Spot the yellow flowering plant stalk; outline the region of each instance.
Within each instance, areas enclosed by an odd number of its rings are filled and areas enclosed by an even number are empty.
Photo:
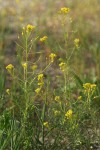
[[[74,41],[74,44],[76,48],[79,48],[79,42],[80,42],[78,38],[77,37]]]
[[[32,32],[35,30],[35,26],[28,24],[27,26],[23,27],[22,31],[22,35],[21,36],[18,40],[21,40],[18,42],[22,44],[17,44],[17,56],[19,64],[19,67],[14,68],[13,64],[6,67],[6,69],[12,71],[14,69],[15,69],[15,83],[14,81],[13,85],[15,88],[15,90],[18,88],[17,97],[14,96],[16,95],[13,95],[17,92],[15,91],[12,91],[12,99],[14,99],[15,97],[16,101],[17,105],[16,106],[16,110],[19,111],[19,114],[21,125],[22,130],[21,130],[20,134],[19,134],[21,138],[26,139],[27,137],[27,132],[26,127],[28,127],[28,115],[29,117],[32,110],[34,115],[34,106],[33,101],[35,98],[34,96],[33,98],[33,93],[35,93],[35,91],[33,92],[32,84],[30,87],[30,84],[31,80],[35,80],[36,78],[35,72],[33,71],[29,73],[30,67],[31,66],[33,66],[29,64],[34,64],[33,62],[31,63],[29,61],[29,57],[31,50],[32,52],[32,47],[33,43],[31,42],[35,41],[32,36]],[[25,143],[23,143],[23,147],[27,147],[28,146],[25,141]],[[33,114],[32,117],[34,116]],[[36,70],[36,67],[35,68]],[[14,111],[15,113],[15,110]]]
[[[66,7],[62,7],[59,11],[58,16],[58,20],[60,16],[60,22],[63,38],[61,40],[63,39],[63,44],[61,48],[60,46],[60,50],[63,50],[64,54],[64,59],[59,58],[61,59],[59,59],[59,64],[58,64],[60,69],[62,72],[64,80],[64,84],[63,88],[64,94],[63,92],[65,101],[68,97],[69,100],[70,94],[70,81],[72,77],[71,77],[70,73],[72,69],[71,66],[71,61],[72,61],[75,54],[73,53],[76,53],[76,47],[69,45],[71,39],[70,32],[74,37],[74,31],[71,32],[70,30],[72,29],[70,28],[71,26],[72,21],[69,20],[72,20],[70,16],[70,10],[71,12],[70,8]],[[74,44],[78,45],[77,46],[78,48],[79,44],[79,42],[77,39],[75,42],[74,40]],[[73,41],[72,44],[73,45]]]
[[[86,97],[89,109],[90,109],[91,102],[92,96],[96,90],[96,84],[86,83],[83,84],[84,91],[83,91]]]
[[[23,128],[20,134],[21,136],[25,135],[25,137],[27,136],[26,127],[26,125],[28,129],[28,116],[29,116],[31,111],[33,111],[33,115],[35,110],[35,112],[37,117],[37,119],[39,122],[39,126],[41,129],[41,138],[44,148],[45,132],[49,132],[50,130],[48,121],[45,121],[46,114],[47,100],[45,86],[45,79],[44,74],[45,70],[49,68],[53,63],[54,62],[56,57],[57,57],[56,54],[52,53],[50,55],[48,61],[48,63],[44,69],[40,70],[37,71],[38,66],[34,64],[37,64],[37,62],[30,62],[29,57],[29,55],[31,51],[31,41],[33,41],[35,40],[30,38],[32,38],[32,34],[31,34],[34,29],[32,26],[27,25],[27,26],[23,28],[22,33],[22,42],[24,43],[23,45],[19,45],[19,49],[18,54],[19,61],[21,65],[20,69],[22,70],[21,79],[17,78],[20,82],[21,89],[23,93],[23,108],[24,108],[22,112],[22,124]],[[39,39],[37,38],[40,42],[44,42],[48,39],[47,38],[45,35],[44,37]],[[42,105],[41,111],[38,105],[38,99],[41,99],[42,101],[41,105]],[[19,51],[23,51],[24,52],[19,52]],[[32,64],[31,66],[30,68],[30,64]],[[36,122],[34,123],[36,124],[38,123]],[[21,56],[22,54],[22,58]],[[23,56],[24,54],[24,58]],[[30,70],[31,68],[31,72]],[[34,122],[34,118],[33,121]]]

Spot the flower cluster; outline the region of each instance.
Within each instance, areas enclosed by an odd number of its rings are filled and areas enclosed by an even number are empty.
[[[59,12],[59,13],[64,14],[68,14],[70,11],[70,9],[66,7],[62,7]]]
[[[67,65],[63,62],[62,62],[59,64],[60,70],[65,71],[65,66]]]
[[[55,96],[55,101],[59,102],[60,100],[60,96]]]
[[[10,71],[15,67],[11,64],[10,64],[6,66],[6,68],[9,72]]]
[[[6,66],[6,69],[12,76],[14,72],[14,66],[11,64],[10,64]]]
[[[78,96],[77,100],[80,100],[78,101],[82,100],[82,96]]]
[[[36,89],[35,92],[38,94],[40,92],[41,88],[40,87]]]
[[[60,96],[55,96],[55,101],[59,103],[61,106],[61,103]]]
[[[67,117],[67,119],[70,119],[71,118],[73,113],[72,109],[70,109],[66,112],[65,117]]]
[[[47,128],[49,127],[49,123],[48,122],[44,122],[43,125],[44,126]]]
[[[42,81],[43,79],[43,74],[39,74],[38,77],[38,81]]]
[[[46,36],[42,36],[44,37],[40,38],[40,42],[45,42],[46,41],[48,37]]]
[[[38,84],[39,86],[43,86],[44,85],[43,76],[44,78],[43,74],[39,74],[38,77]]]
[[[22,36],[24,31],[24,33],[29,33],[36,28],[35,27],[35,26],[29,24],[25,27],[23,27],[23,29]]]
[[[6,92],[9,96],[10,94],[10,89],[6,89]]]
[[[56,110],[52,110],[54,111],[54,115],[56,116],[60,115],[60,111]]]
[[[33,71],[37,69],[37,65],[35,63],[31,68]]]
[[[52,53],[48,56],[50,57],[50,61],[53,62],[54,62],[54,59],[58,56],[56,54]]]
[[[84,93],[87,94],[93,94],[95,92],[96,88],[96,84],[86,83],[84,85],[83,83]]]
[[[79,47],[79,43],[80,41],[77,37],[74,41],[74,44],[77,49]]]
[[[28,24],[26,27],[26,31],[29,32],[31,32],[34,28],[35,30],[35,26]]]
[[[41,90],[41,89],[44,84],[44,80],[43,82],[44,75],[43,74],[39,74],[37,78],[38,78],[38,84],[39,88],[38,88],[34,91],[38,94]]]
[[[25,69],[27,69],[27,63],[22,63],[22,67]]]

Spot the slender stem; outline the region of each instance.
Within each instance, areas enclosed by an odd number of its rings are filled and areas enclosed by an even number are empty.
[[[67,86],[66,87],[67,81],[66,76],[66,72],[64,70],[64,79],[65,85],[64,90],[65,100],[66,98]]]

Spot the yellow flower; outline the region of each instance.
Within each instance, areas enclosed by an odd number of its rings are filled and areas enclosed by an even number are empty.
[[[60,70],[65,71],[65,65],[67,65],[63,62],[62,62],[59,64]]]
[[[38,88],[34,91],[38,94],[40,92],[41,88]]]
[[[6,92],[9,96],[10,94],[10,90],[8,89],[6,89]]]
[[[45,42],[46,41],[48,37],[46,36],[42,36],[44,37],[40,38],[40,42]]]
[[[45,82],[41,81],[39,83],[38,81],[38,86],[43,86],[45,84],[43,83]]]
[[[22,35],[27,32],[28,33],[30,33],[34,28],[35,30],[35,26],[29,24],[25,27],[23,27]]]
[[[6,65],[6,69],[9,71],[13,69],[15,67],[11,64],[10,63],[7,67]]]
[[[94,94],[93,93],[96,89],[96,84],[86,83],[84,85],[83,83],[84,93],[90,94]]]
[[[96,88],[96,84],[91,84],[91,89],[95,90]]]
[[[35,26],[28,24],[26,27],[26,32],[31,32],[34,28],[35,30]]]
[[[38,77],[38,81],[43,80],[43,74],[39,74]]]
[[[77,49],[79,47],[79,43],[80,41],[77,37],[74,41],[74,45],[76,46]]]
[[[53,53],[52,52],[49,56],[51,60],[52,63],[54,60],[57,56],[57,55]]]
[[[72,109],[70,109],[66,112],[65,117],[67,117],[67,119],[70,119],[71,118],[73,113]]]
[[[60,96],[55,96],[55,101],[59,101],[58,102],[60,101]]]
[[[22,63],[22,67],[25,69],[27,69],[27,63]]]
[[[39,80],[38,84],[39,86],[43,86],[44,85],[43,76],[44,78],[43,74],[39,74],[38,77],[38,82]]]
[[[77,100],[82,100],[82,96],[78,96]]]
[[[43,125],[44,126],[47,128],[49,127],[49,123],[48,122],[44,122]]]
[[[56,110],[54,110],[54,115],[56,116],[60,114],[60,111]]]
[[[91,86],[91,84],[89,83],[85,83],[84,85],[83,83],[83,88],[86,89],[90,88]]]
[[[59,13],[64,14],[68,14],[70,11],[70,9],[66,7],[62,7],[59,12]]]
[[[33,65],[31,68],[33,69],[31,70],[36,70],[37,69],[37,65]]]

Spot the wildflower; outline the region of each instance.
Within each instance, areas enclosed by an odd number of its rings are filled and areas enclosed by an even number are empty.
[[[40,92],[41,88],[38,88],[34,91],[38,94]]]
[[[82,100],[82,96],[78,96],[77,100],[80,100],[78,101]]]
[[[49,123],[48,122],[44,122],[43,125],[44,126],[47,128],[49,127]]]
[[[59,103],[61,106],[61,103],[60,96],[55,96],[55,101]]]
[[[70,109],[66,112],[65,117],[67,117],[67,119],[70,119],[71,118],[73,113],[72,109]]]
[[[96,84],[86,83],[84,85],[83,83],[84,93],[90,94],[93,94],[96,89]]]
[[[9,71],[10,71],[15,67],[11,64],[10,63],[7,67],[6,65],[6,69]]]
[[[68,14],[70,11],[70,9],[66,7],[62,7],[59,12],[59,13],[64,14]]]
[[[35,30],[35,26],[28,24],[26,27],[26,32],[31,32],[34,28]]]
[[[39,74],[38,77],[38,81],[43,80],[43,74]]]
[[[91,89],[95,90],[96,88],[96,84],[91,84]]]
[[[77,49],[79,47],[79,43],[80,41],[77,37],[74,41],[74,44]]]
[[[33,65],[31,68],[33,69],[31,70],[36,70],[37,69],[37,65]]]
[[[54,110],[54,115],[56,116],[60,114],[60,111],[56,110]]]
[[[8,89],[6,89],[6,92],[9,96],[10,94],[10,90]]]
[[[22,67],[25,69],[27,69],[27,63],[22,63]]]
[[[44,85],[43,76],[44,78],[43,74],[39,74],[38,77],[38,82],[39,80],[38,84],[39,86],[43,86]]]
[[[60,101],[60,96],[55,96],[55,101],[59,101],[58,102]]]
[[[49,55],[49,56],[51,60],[52,63],[56,57],[56,54],[52,53]]]
[[[60,70],[64,71],[65,69],[65,65],[67,65],[63,62],[62,62],[59,64]]]
[[[46,41],[48,37],[46,36],[42,36],[44,37],[40,38],[40,42],[45,42]]]
[[[43,86],[44,84],[44,82],[42,81],[40,82],[38,82],[39,87],[40,86]]]
[[[22,35],[25,33],[30,33],[34,28],[35,30],[35,26],[29,24],[25,27],[23,27]]]

